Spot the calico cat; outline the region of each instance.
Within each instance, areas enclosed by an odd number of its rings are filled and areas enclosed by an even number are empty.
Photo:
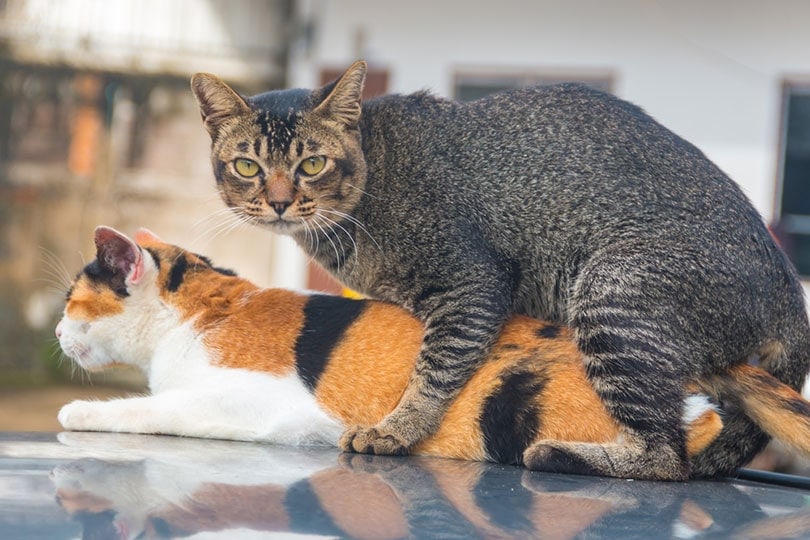
[[[397,408],[378,423],[351,427],[340,440],[343,450],[384,454],[405,453],[438,428],[449,404],[484,360],[510,314],[522,314],[571,326],[589,381],[624,434],[620,445],[549,442],[537,447],[531,458],[532,468],[569,473],[586,468],[605,475],[677,479],[726,474],[751,458],[768,439],[740,410],[728,410],[722,435],[690,465],[681,423],[685,382],[753,359],[782,382],[800,390],[810,367],[810,331],[801,285],[793,268],[740,188],[693,146],[672,133],[632,104],[585,86],[569,84],[507,91],[465,104],[419,92],[360,101],[367,67],[356,61],[337,81],[315,90],[291,89],[242,97],[212,74],[197,73],[190,82],[212,141],[212,160],[217,186],[225,203],[245,220],[294,238],[304,251],[344,284],[370,297],[399,304],[427,326],[413,374]]]
[[[148,377],[151,395],[103,402],[75,401],[63,407],[57,418],[66,429],[152,433],[298,444],[335,444],[346,425],[373,424],[394,409],[407,384],[422,342],[423,328],[407,311],[387,303],[259,288],[231,272],[213,266],[208,259],[163,242],[146,230],[138,231],[135,241],[112,229],[100,226],[94,234],[98,257],[82,270],[68,293],[64,316],[55,330],[63,351],[87,371],[96,371],[118,363],[139,367]],[[587,381],[570,329],[519,315],[510,319],[489,357],[452,402],[438,430],[414,447],[414,453],[472,460],[529,465],[539,442],[551,440],[610,443],[620,436],[619,429]],[[741,366],[692,382],[686,391],[683,422],[688,429],[688,453],[695,456],[719,434],[723,423],[713,403],[720,394],[748,413],[769,432],[810,452],[810,405],[789,388],[757,368]]]

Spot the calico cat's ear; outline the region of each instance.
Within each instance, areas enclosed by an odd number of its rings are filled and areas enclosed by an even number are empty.
[[[146,228],[139,228],[134,235],[134,240],[140,245],[147,244],[162,243],[162,240],[153,232]]]
[[[144,262],[141,250],[136,243],[121,233],[109,227],[100,226],[95,229],[94,238],[97,251],[97,260],[100,265],[114,274],[123,277],[126,284],[137,284],[144,275]]]
[[[329,92],[325,99],[315,108],[314,113],[323,115],[326,119],[337,121],[351,128],[355,128],[361,116],[361,101],[367,68],[365,61],[360,60],[354,63],[336,82],[332,83],[323,89]]]
[[[220,79],[212,74],[204,73],[197,73],[191,77],[191,88],[199,105],[201,114],[205,127],[212,137],[216,136],[223,122],[228,118],[250,112],[250,108],[243,98]]]

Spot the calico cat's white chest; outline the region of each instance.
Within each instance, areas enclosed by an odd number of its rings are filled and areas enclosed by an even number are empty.
[[[269,442],[288,445],[336,445],[344,426],[324,411],[294,371],[281,376],[258,371],[217,366],[215,353],[207,348],[202,337],[190,323],[180,325],[167,335],[155,352],[148,370],[151,395],[100,402],[75,401],[61,410],[58,418],[66,429],[79,430],[166,434],[206,438]]]

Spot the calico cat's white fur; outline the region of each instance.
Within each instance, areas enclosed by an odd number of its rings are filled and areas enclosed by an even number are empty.
[[[394,305],[260,288],[214,265],[206,258],[165,243],[146,230],[138,231],[135,242],[115,230],[100,226],[95,233],[98,256],[79,274],[69,293],[65,313],[56,330],[63,351],[87,371],[98,371],[116,364],[132,365],[147,374],[151,395],[104,401],[75,401],[63,407],[57,418],[67,430],[137,432],[278,443],[289,445],[336,445],[347,425],[376,422],[395,407],[405,387],[421,342],[422,328],[416,319]],[[518,464],[542,440],[617,442],[623,435],[588,383],[569,329],[518,316],[506,328],[489,361],[474,376],[452,404],[438,432],[415,448],[415,453]],[[697,454],[719,434],[723,422],[709,397],[721,387],[730,394],[753,377],[744,370],[695,382],[687,391],[684,420],[690,455]],[[763,424],[788,424],[804,417],[795,411],[808,404],[789,394],[789,405],[772,405],[773,412],[790,411],[789,418],[764,417]],[[772,379],[776,386],[761,392],[766,398],[780,389],[791,390]]]

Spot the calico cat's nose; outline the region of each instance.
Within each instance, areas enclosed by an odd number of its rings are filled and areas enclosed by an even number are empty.
[[[58,340],[60,338],[62,333],[61,324],[61,320],[57,325],[55,330],[55,334]]]
[[[274,209],[276,213],[280,216],[284,213],[287,208],[291,205],[292,201],[282,201],[278,202],[269,202],[270,206]]]

